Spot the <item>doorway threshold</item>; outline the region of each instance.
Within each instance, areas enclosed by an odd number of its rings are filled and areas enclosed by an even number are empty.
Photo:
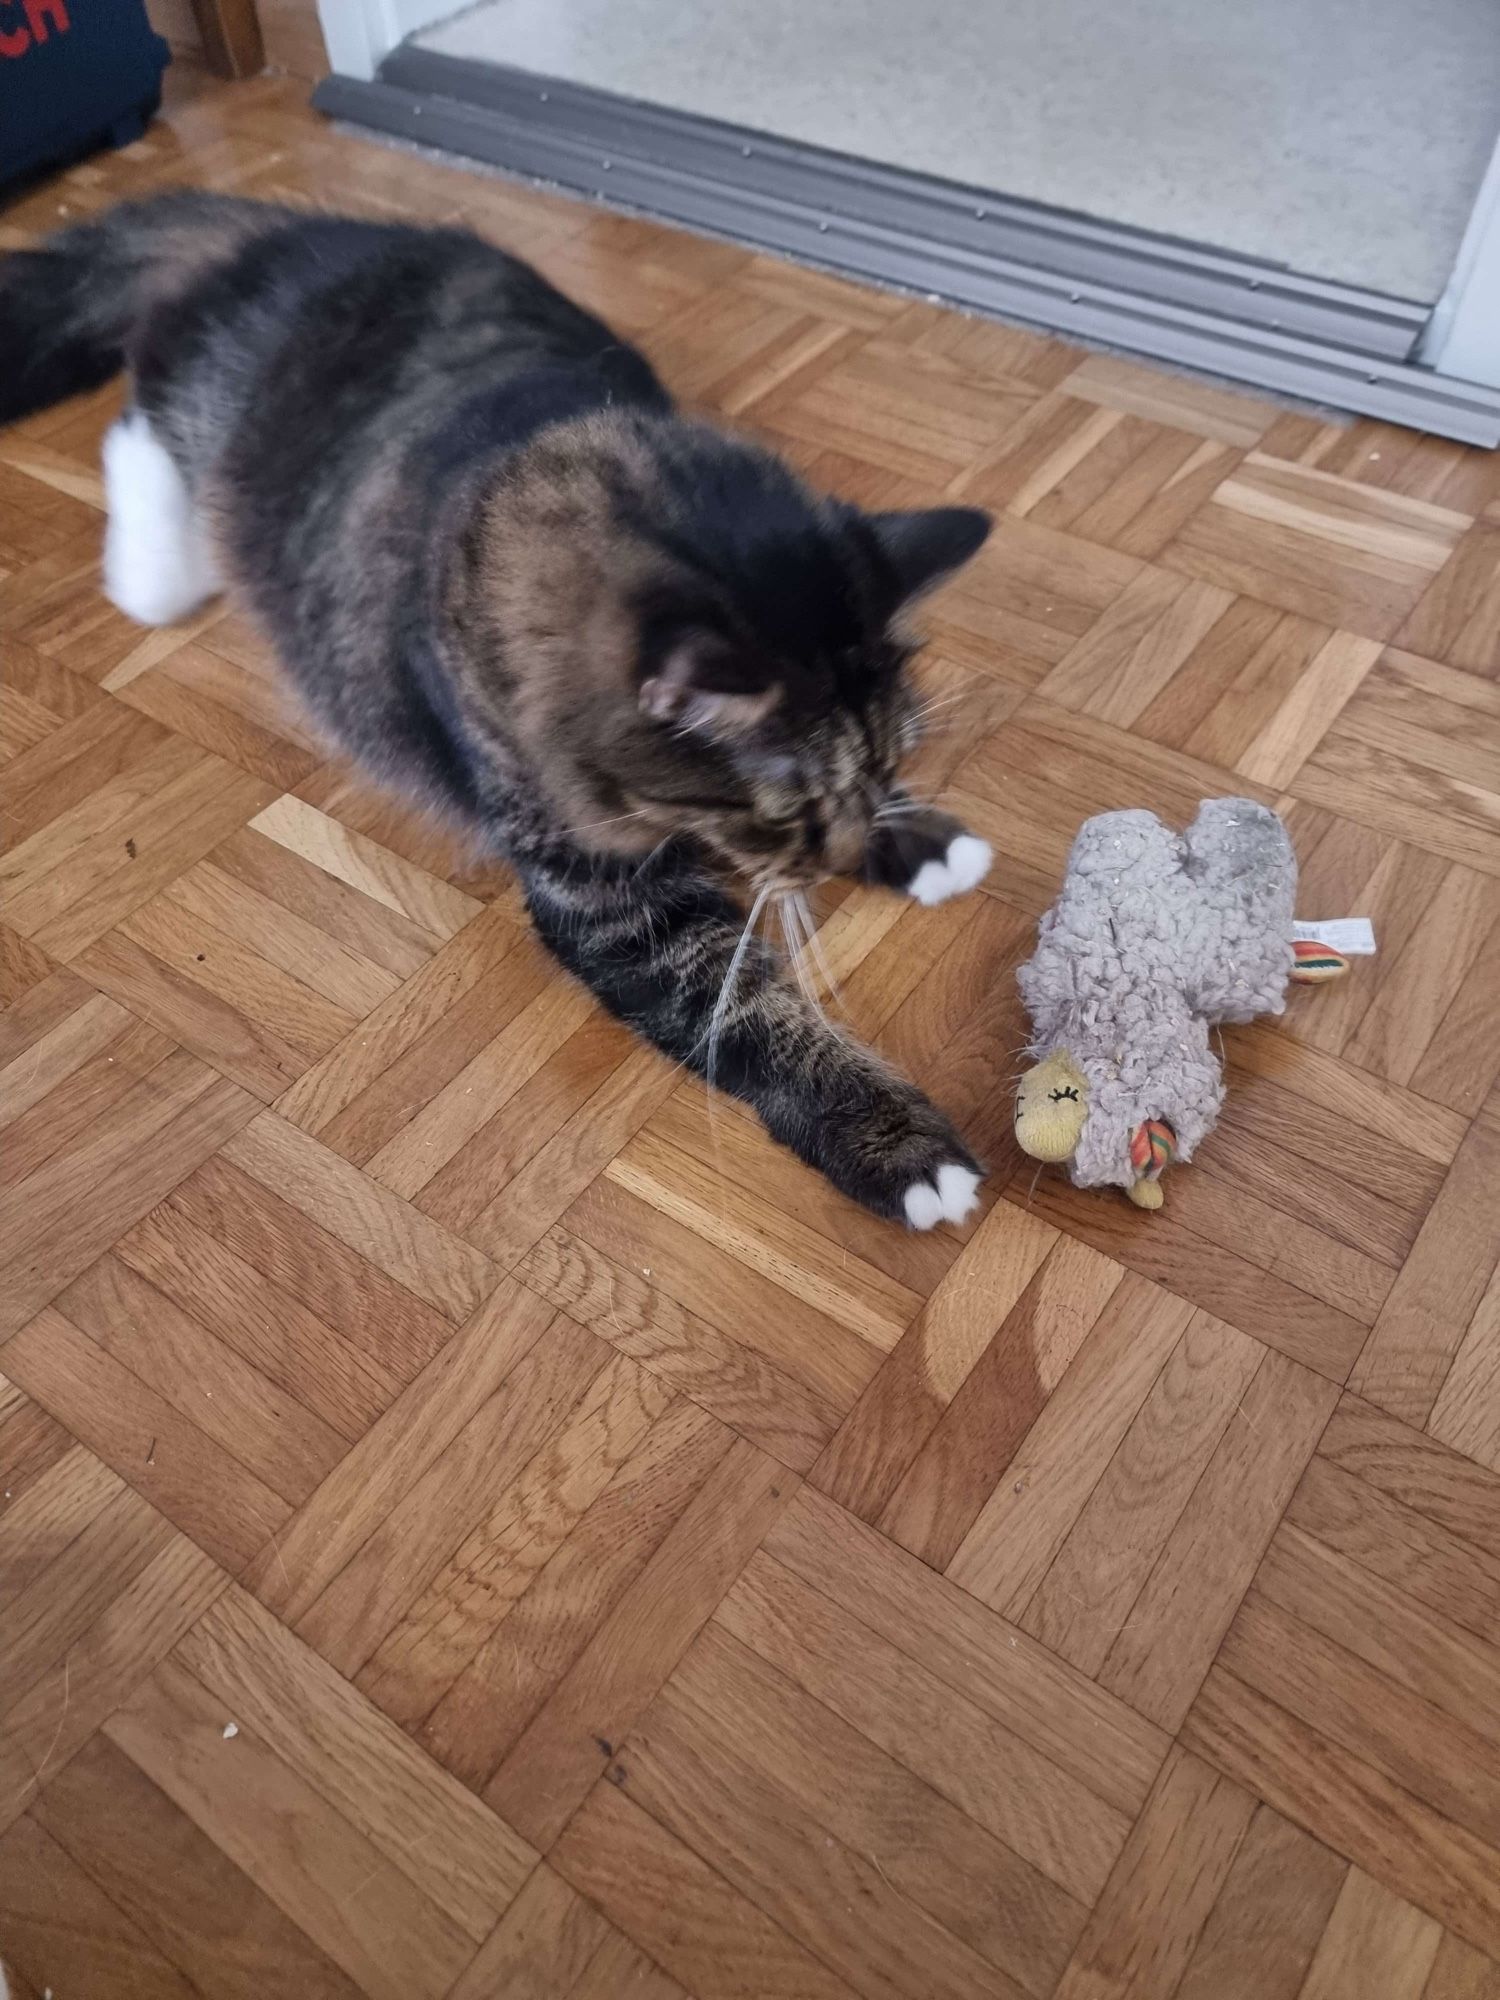
[[[1297,274],[1282,266],[1072,214],[493,63],[457,58],[404,43],[387,57],[373,83],[334,75],[318,86],[313,102],[329,116],[482,161],[513,174],[850,276],[1261,390],[1486,446],[1500,444],[1500,391],[1440,377],[1411,360],[1431,313],[1425,305]]]

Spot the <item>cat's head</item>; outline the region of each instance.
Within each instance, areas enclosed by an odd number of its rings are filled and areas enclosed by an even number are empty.
[[[962,507],[875,514],[813,492],[779,458],[747,441],[680,419],[632,425],[604,474],[579,481],[596,495],[573,523],[561,504],[552,513],[554,536],[591,536],[587,561],[550,557],[569,600],[555,594],[550,614],[559,635],[572,619],[588,631],[588,656],[575,664],[593,691],[585,713],[549,711],[548,755],[585,842],[618,853],[644,853],[673,834],[690,834],[759,886],[799,887],[858,866],[875,809],[918,737],[917,702],[906,670],[915,648],[902,616],[916,599],[976,554],[990,530],[988,515]],[[583,803],[573,782],[578,770],[589,772],[594,797]]]

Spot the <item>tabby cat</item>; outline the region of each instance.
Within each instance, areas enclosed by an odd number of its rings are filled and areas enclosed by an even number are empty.
[[[934,901],[975,884],[990,863],[985,844],[897,788],[897,767],[919,734],[902,608],[978,551],[990,521],[968,508],[873,514],[812,492],[770,452],[678,413],[647,361],[525,264],[467,232],[369,223],[190,193],[129,205],[0,260],[0,423],[130,371],[131,405],[106,439],[106,587],[116,605],[148,625],[178,621],[228,580],[266,631],[300,697],[326,734],[377,779],[466,823],[518,869],[540,937],[609,1010],[678,1061],[751,1104],[772,1134],[859,1203],[919,1228],[963,1219],[975,1203],[979,1169],[945,1117],[913,1087],[822,1019],[725,886],[736,875],[765,897],[845,872]]]

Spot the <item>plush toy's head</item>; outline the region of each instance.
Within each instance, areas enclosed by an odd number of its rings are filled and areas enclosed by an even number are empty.
[[[1015,1122],[1016,1139],[1027,1156],[1048,1164],[1063,1164],[1076,1159],[1090,1117],[1091,1087],[1085,1071],[1066,1048],[1058,1047],[1022,1076],[1017,1091]],[[1177,1155],[1177,1134],[1171,1122],[1155,1116],[1138,1122],[1123,1142],[1130,1169],[1123,1185],[1130,1199],[1140,1208],[1155,1209],[1162,1205],[1161,1174]]]
[[[1066,1049],[1059,1048],[1021,1077],[1017,1095],[1014,1127],[1019,1145],[1028,1156],[1046,1163],[1059,1164],[1071,1159],[1081,1137],[1087,1113],[1088,1084],[1084,1073]]]

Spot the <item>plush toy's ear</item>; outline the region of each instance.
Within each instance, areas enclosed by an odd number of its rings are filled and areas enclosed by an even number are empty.
[[[670,645],[654,671],[641,684],[638,697],[641,712],[656,720],[669,723],[684,733],[722,741],[746,736],[768,717],[782,698],[783,688],[759,663],[749,660],[710,633],[687,632]]]
[[[1084,1074],[1066,1049],[1059,1048],[1022,1076],[1017,1093],[1014,1128],[1018,1144],[1027,1155],[1042,1162],[1057,1164],[1068,1160],[1077,1148],[1087,1115],[1088,1084]]]
[[[953,507],[869,514],[868,520],[895,575],[898,602],[904,602],[935,586],[942,578],[971,560],[986,540],[993,524],[990,516],[979,509]]]

